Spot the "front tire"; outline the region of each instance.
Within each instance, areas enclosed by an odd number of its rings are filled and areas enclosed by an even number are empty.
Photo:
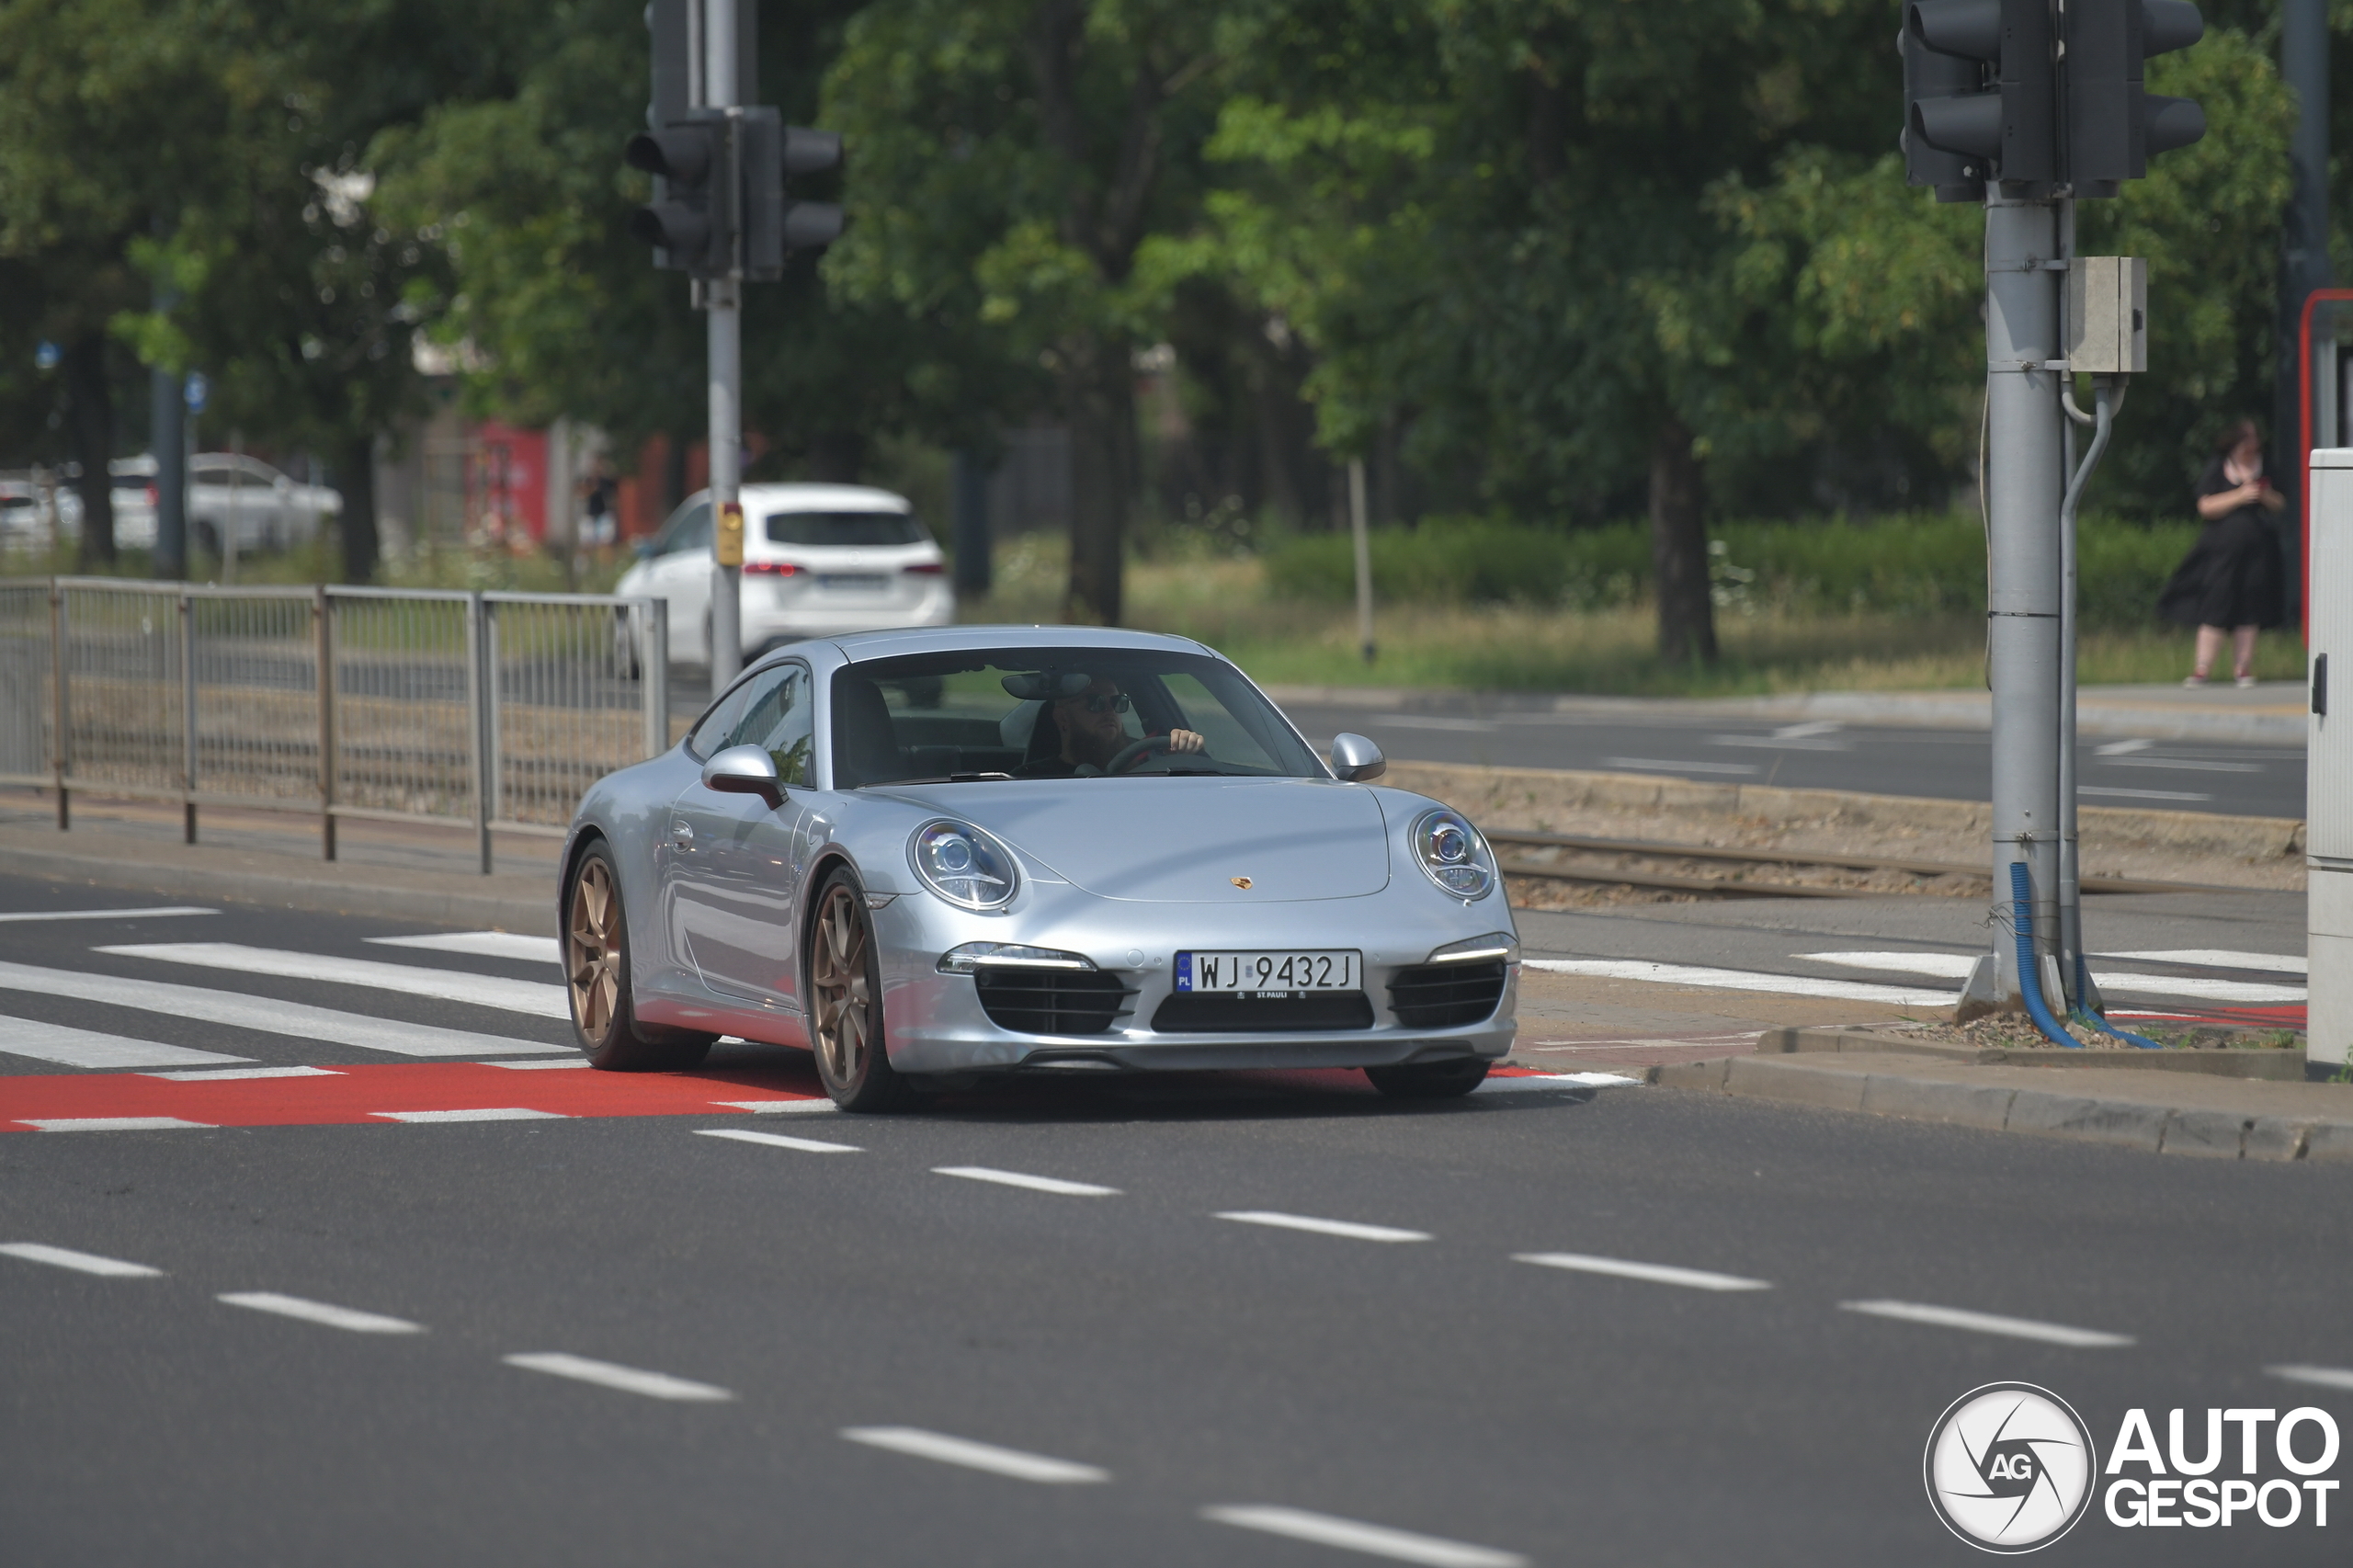
[[[585,851],[574,865],[565,900],[564,965],[575,1036],[593,1067],[619,1071],[677,1071],[699,1065],[715,1041],[715,1035],[640,1023],[634,1017],[627,945],[627,926],[618,875],[608,849],[601,841]]]
[[[867,1112],[897,1109],[912,1100],[912,1091],[889,1062],[884,1030],[879,961],[863,890],[848,868],[834,869],[821,884],[805,953],[811,1040],[822,1083],[832,1099],[844,1110]]]
[[[1386,1096],[1424,1100],[1462,1097],[1479,1086],[1486,1078],[1491,1063],[1483,1058],[1460,1058],[1442,1062],[1365,1068],[1366,1075],[1376,1089]]]

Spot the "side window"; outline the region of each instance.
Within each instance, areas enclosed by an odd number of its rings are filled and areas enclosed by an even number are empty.
[[[757,744],[771,753],[781,784],[806,787],[810,784],[813,737],[813,705],[810,699],[811,679],[804,666],[788,664],[773,674],[781,676],[754,696],[725,742],[727,745]]]
[[[665,555],[695,551],[708,551],[711,542],[711,509],[708,501],[683,506],[666,522],[656,540],[655,554]]]
[[[737,683],[706,714],[688,737],[688,749],[699,760],[704,760],[733,743],[730,737],[743,720],[746,710],[758,699],[778,672],[767,670]]]

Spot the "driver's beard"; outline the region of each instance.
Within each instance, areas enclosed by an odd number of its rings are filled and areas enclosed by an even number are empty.
[[[1131,741],[1122,729],[1105,736],[1074,723],[1064,727],[1064,756],[1074,765],[1090,765],[1101,769],[1108,768],[1110,762]]]

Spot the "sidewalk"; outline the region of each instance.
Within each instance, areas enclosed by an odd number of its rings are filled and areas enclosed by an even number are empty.
[[[1550,712],[1631,719],[1640,716],[1807,721],[1984,731],[1991,728],[1991,694],[1979,688],[1917,692],[1837,691],[1717,699],[1600,697],[1420,688],[1279,686],[1266,688],[1279,704],[1325,704],[1400,712],[1431,710],[1457,716],[1499,712]],[[2201,688],[2147,685],[2082,687],[2077,697],[2080,734],[2302,747],[2307,733],[2308,691],[2302,682],[2270,682],[2242,690],[2224,683]]]

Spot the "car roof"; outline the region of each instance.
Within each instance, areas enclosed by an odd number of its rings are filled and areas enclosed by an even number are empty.
[[[756,509],[779,511],[861,511],[911,513],[913,505],[903,495],[875,487],[844,484],[779,483],[744,484],[739,491],[740,501],[748,513]],[[709,500],[707,489],[688,499],[691,502]]]
[[[1210,651],[1194,640],[1160,633],[1080,626],[974,625],[934,628],[905,628],[848,634],[827,639],[853,662],[916,653],[1013,648],[1069,648],[1112,649],[1197,654]]]

